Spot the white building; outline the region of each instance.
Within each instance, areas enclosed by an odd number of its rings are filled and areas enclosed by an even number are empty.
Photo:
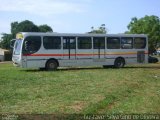
[[[0,48],[0,63],[2,61],[6,61],[10,60],[11,52],[9,50],[3,49]]]

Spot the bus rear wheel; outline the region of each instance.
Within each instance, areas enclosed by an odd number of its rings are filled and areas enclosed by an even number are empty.
[[[54,60],[49,60],[46,64],[46,70],[49,71],[53,71],[57,69],[58,65],[56,61]]]
[[[125,63],[125,60],[122,58],[116,58],[115,62],[114,63],[114,67],[116,68],[120,68],[124,67]]]

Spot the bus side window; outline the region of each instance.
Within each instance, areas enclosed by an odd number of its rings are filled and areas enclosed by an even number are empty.
[[[144,49],[146,46],[146,38],[139,37],[135,37],[137,38],[134,38],[134,48],[139,49]]]
[[[122,37],[121,40],[121,48],[124,49],[132,49],[133,47],[133,38],[129,37]]]
[[[92,48],[92,44],[91,37],[78,37],[78,49],[91,49]]]
[[[118,37],[107,37],[107,49],[120,49],[120,38]]]
[[[76,41],[75,37],[63,37],[63,49],[76,49]]]
[[[23,48],[23,53],[29,54],[27,53],[31,54],[36,52],[40,49],[41,45],[41,37],[39,36],[29,36],[25,38]]]
[[[61,49],[61,38],[56,36],[44,36],[43,39],[43,45],[45,49]]]
[[[104,49],[105,47],[105,37],[93,37],[93,48],[96,49]]]

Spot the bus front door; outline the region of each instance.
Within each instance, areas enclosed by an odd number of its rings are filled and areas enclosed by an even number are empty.
[[[72,59],[76,59],[76,38],[74,37],[63,37],[63,59],[71,60]]]
[[[100,60],[104,59],[105,55],[105,37],[93,37],[93,55],[94,59],[98,60],[99,58],[99,60],[102,59]]]

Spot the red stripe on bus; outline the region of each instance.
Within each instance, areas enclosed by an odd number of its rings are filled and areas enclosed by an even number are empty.
[[[22,56],[69,56],[69,54],[25,54]],[[79,56],[90,56],[94,54],[70,54],[70,56],[76,56],[74,55]]]
[[[63,54],[23,54],[23,56],[63,56]]]
[[[23,54],[23,56],[69,56],[69,54]],[[133,55],[138,53],[117,53],[113,54],[115,53],[107,54],[108,53],[104,54],[100,54],[101,55]],[[98,54],[70,54],[70,56],[94,56],[92,55],[96,56],[94,55],[100,55]],[[145,54],[148,54],[148,52],[145,52]]]

